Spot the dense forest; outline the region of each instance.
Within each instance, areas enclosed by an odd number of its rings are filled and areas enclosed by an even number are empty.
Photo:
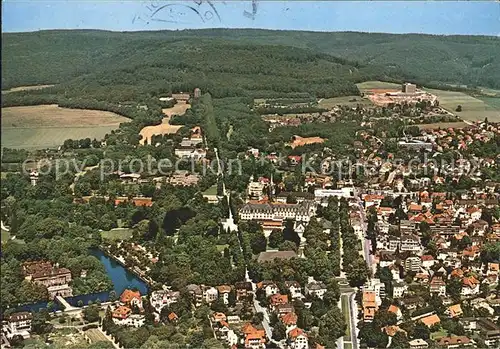
[[[45,31],[29,33],[2,33],[2,89],[23,85],[64,83],[53,91],[62,92],[67,96],[92,90],[95,97],[104,94],[109,98],[125,101],[133,97],[147,85],[147,91],[155,95],[172,91],[190,90],[196,86],[210,91],[215,98],[228,96],[257,95],[282,94],[288,92],[309,92],[319,97],[354,93],[355,87],[350,83],[365,79],[408,80],[427,85],[462,85],[500,88],[500,62],[493,58],[500,56],[500,38],[480,36],[442,36],[411,34],[403,35],[344,32],[330,33],[284,31],[211,29],[196,30],[123,33],[85,30],[71,31]],[[114,86],[115,93],[109,96],[109,85]]]

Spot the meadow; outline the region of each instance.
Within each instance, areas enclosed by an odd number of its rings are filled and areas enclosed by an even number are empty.
[[[100,236],[104,239],[116,241],[114,240],[127,240],[131,238],[133,234],[133,229],[127,228],[115,228],[108,231],[102,231]]]
[[[161,110],[165,116],[163,119],[161,124],[152,126],[147,126],[143,128],[140,132],[142,139],[140,140],[140,144],[143,145],[146,143],[151,145],[151,140],[152,136],[157,135],[174,134],[183,126],[177,125],[171,125],[170,120],[173,115],[183,115],[191,106],[186,103],[178,103],[170,108],[165,108]]]
[[[438,96],[440,106],[456,115],[462,119],[471,122],[484,120],[487,117],[489,121],[496,122],[500,122],[500,98],[494,97],[482,97],[476,98],[462,92],[448,91],[432,89],[424,89],[427,91]],[[462,106],[462,112],[455,112],[458,105]]]
[[[1,127],[2,147],[34,149],[57,147],[68,139],[75,139],[90,138],[103,139],[105,135],[118,127],[120,123],[130,120],[112,112],[92,110],[60,108],[56,105],[39,105],[35,106],[12,107],[2,108]]]
[[[365,93],[367,92],[371,92],[372,89],[394,89],[401,90],[401,84],[392,83],[388,82],[380,81],[366,81],[361,83],[357,83],[356,85],[360,91]]]
[[[363,98],[359,96],[346,96],[344,97],[339,97],[320,99],[318,105],[320,108],[331,109],[338,105],[344,105],[352,107],[356,107],[358,104],[362,106],[372,106],[373,104],[369,99]]]

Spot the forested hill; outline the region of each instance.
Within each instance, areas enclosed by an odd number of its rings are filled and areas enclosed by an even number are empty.
[[[67,98],[81,98],[114,102],[137,101],[164,94],[181,91],[192,91],[196,86],[216,97],[239,96],[275,96],[294,93],[325,97],[358,94],[355,82],[382,76],[374,67],[362,67],[327,54],[288,46],[276,45],[243,44],[215,38],[162,38],[144,33],[123,34],[87,31],[70,31],[4,35],[2,55],[2,88],[38,84],[57,84],[53,88],[30,92],[4,95],[7,102],[29,95],[45,96],[50,93]]]
[[[305,49],[297,51],[282,47],[281,55],[309,56],[308,62],[318,59],[339,63],[347,66],[356,65],[361,68],[361,74],[350,76],[351,81],[367,74],[374,77],[401,80],[411,80],[420,84],[433,85],[443,84],[477,86],[500,88],[500,38],[481,36],[445,36],[410,34],[403,35],[348,32],[322,33],[318,32],[257,30],[253,29],[208,29],[197,30],[142,32],[129,32],[125,33],[90,30],[56,31],[45,31],[29,33],[2,33],[2,88],[43,83],[58,83],[102,69],[108,71],[124,68],[124,63],[138,67],[143,60],[158,65],[153,59],[159,60],[163,66],[174,66],[167,56],[175,55],[178,67],[191,62],[195,59],[207,59],[200,54],[200,50],[212,49],[210,67],[203,67],[207,62],[198,61],[193,73],[209,84],[217,72],[234,73],[234,69],[245,68],[244,74],[252,73],[246,65],[255,65],[255,70],[268,76],[275,66],[266,62],[270,56],[276,58],[279,48],[264,48],[260,45],[277,45]],[[289,58],[297,64],[289,65],[286,56],[285,61],[278,65],[282,71],[287,69],[294,75],[307,71],[310,67],[299,67],[301,59]],[[349,62],[343,62],[318,53],[344,59]],[[237,61],[235,67],[228,67],[229,61]],[[331,71],[326,71],[323,77],[332,76]],[[269,66],[268,70],[258,71],[262,66]],[[242,61],[244,52],[250,55]],[[205,68],[210,69],[210,74],[206,74]],[[244,84],[236,84],[240,87],[247,88]]]

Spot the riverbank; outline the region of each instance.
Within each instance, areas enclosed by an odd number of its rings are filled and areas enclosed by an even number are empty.
[[[125,289],[138,289],[143,296],[148,293],[150,282],[136,272],[127,269],[121,261],[114,256],[100,249],[96,248],[90,250],[90,254],[98,259],[103,265],[106,273],[113,283],[113,289],[96,293],[87,294],[64,298],[72,306],[80,308],[89,304],[89,302],[95,303],[99,300],[102,303],[113,301],[119,297]],[[26,311],[37,312],[43,309],[47,309],[52,312],[62,311],[64,307],[56,301],[43,301],[29,304],[19,305],[16,308],[17,311]]]

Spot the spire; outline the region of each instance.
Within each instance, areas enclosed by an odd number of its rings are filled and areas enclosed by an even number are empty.
[[[229,218],[232,222],[233,220],[233,219],[230,203],[230,198],[231,197],[227,196],[228,208],[229,214]]]

